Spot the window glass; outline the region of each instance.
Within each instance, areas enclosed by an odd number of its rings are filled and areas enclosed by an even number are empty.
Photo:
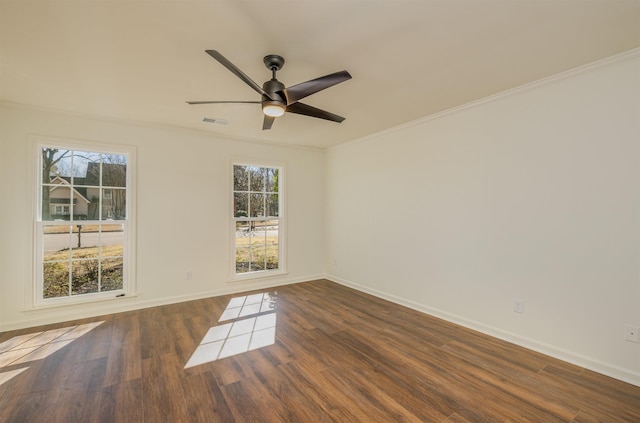
[[[281,265],[282,243],[280,238],[282,221],[281,210],[281,168],[235,164],[233,168],[233,215],[235,231],[233,250],[235,258],[235,271],[236,275],[278,270],[282,270]]]
[[[126,258],[129,253],[126,248],[130,225],[127,219],[127,201],[128,191],[127,170],[129,158],[126,154],[111,154],[84,149],[65,148],[57,146],[40,146],[39,151],[40,168],[39,187],[39,204],[37,260],[40,264],[37,280],[37,297],[41,300],[80,297],[87,294],[99,295],[105,292],[124,291],[126,287]]]

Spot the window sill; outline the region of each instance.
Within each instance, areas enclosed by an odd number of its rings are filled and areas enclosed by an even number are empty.
[[[289,273],[285,270],[276,270],[274,271],[263,271],[246,273],[239,275],[233,275],[231,280],[227,283],[233,284],[258,280],[274,278],[283,276]]]
[[[80,301],[72,301],[58,302],[47,304],[39,304],[32,307],[25,308],[21,311],[26,314],[36,314],[40,312],[44,312],[57,309],[64,309],[77,308],[98,303],[102,303],[133,300],[138,297],[136,293],[134,293],[121,296],[107,296],[89,299],[84,298]]]

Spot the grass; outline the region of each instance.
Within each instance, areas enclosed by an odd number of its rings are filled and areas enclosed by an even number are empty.
[[[69,250],[62,250],[46,256],[43,269],[44,289],[43,294],[45,298],[63,297],[69,295],[70,282],[72,295],[116,290],[123,288],[123,245],[103,246],[99,267],[98,252],[98,247],[93,247],[73,249],[73,259],[69,265]],[[71,283],[69,278],[71,267]]]
[[[278,240],[278,236],[267,236],[265,241],[265,237],[244,237],[236,238],[236,272],[241,273],[252,271],[274,269],[278,269],[278,259],[279,255]]]

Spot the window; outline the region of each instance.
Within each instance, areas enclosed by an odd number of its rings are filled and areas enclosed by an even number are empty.
[[[65,205],[59,205],[51,204],[51,210],[52,215],[64,215],[66,216],[70,214],[70,210],[69,206]]]
[[[131,151],[108,152],[67,146],[38,144],[38,211],[36,219],[36,282],[35,303],[41,305],[59,302],[75,302],[130,293],[129,274],[131,232],[130,209]]]
[[[242,276],[247,277],[264,275],[266,273],[284,272],[283,249],[283,216],[282,167],[270,167],[255,165],[233,164],[233,224],[235,233],[233,249],[234,261],[234,273],[236,277]]]

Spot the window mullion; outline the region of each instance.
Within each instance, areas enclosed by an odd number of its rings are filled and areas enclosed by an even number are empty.
[[[69,228],[68,237],[69,243],[68,274],[68,296],[71,297],[72,295],[73,270],[73,255],[74,251],[73,242],[72,238],[73,230],[72,231],[73,226],[69,224]]]
[[[70,198],[69,199],[69,221],[73,221],[73,217],[75,212],[74,207],[73,201],[74,193],[74,175],[75,163],[74,165],[75,157],[75,151],[71,150],[71,169],[69,181],[70,186],[69,193]],[[62,212],[64,212],[64,207],[62,207]]]

